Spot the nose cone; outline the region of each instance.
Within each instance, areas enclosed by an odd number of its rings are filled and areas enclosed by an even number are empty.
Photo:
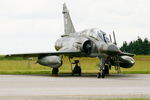
[[[116,45],[112,44],[110,45],[108,45],[107,52],[109,55],[115,55],[119,53],[120,53],[120,51],[118,47]]]
[[[121,62],[124,62],[120,64],[121,66],[121,67],[125,68],[129,68],[133,66],[135,64],[135,60],[131,57],[127,56],[121,56],[120,59]]]
[[[108,46],[108,51],[116,52],[120,52],[120,51],[116,45],[112,44]]]

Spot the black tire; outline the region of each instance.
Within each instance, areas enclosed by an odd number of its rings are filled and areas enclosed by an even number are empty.
[[[107,65],[105,65],[105,69],[104,72],[105,74],[109,74],[109,66]]]
[[[78,73],[80,77],[81,75],[81,67],[78,67]]]
[[[72,71],[72,76],[74,76],[74,73]]]
[[[79,76],[81,76],[81,72],[79,72]]]
[[[97,78],[100,78],[101,77],[101,73],[100,72],[97,74]]]
[[[104,70],[101,74],[102,78],[105,78],[105,75]]]
[[[57,69],[59,68],[53,68],[52,71],[52,75],[57,75],[59,70]]]
[[[77,66],[76,66],[73,68],[72,75],[76,74],[80,74],[78,75],[81,76],[81,67]]]

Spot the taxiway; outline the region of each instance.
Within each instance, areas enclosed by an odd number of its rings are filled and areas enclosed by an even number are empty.
[[[81,99],[98,98],[131,98],[129,97],[136,98],[136,97],[143,98],[150,98],[150,74],[114,74],[112,75],[106,76],[105,79],[97,79],[95,75],[84,75],[80,77],[78,76],[61,75],[57,77],[54,77],[46,75],[0,75],[0,99],[3,100],[32,100],[38,100],[36,99],[43,100],[57,99],[68,100],[74,100],[78,99],[83,100]]]

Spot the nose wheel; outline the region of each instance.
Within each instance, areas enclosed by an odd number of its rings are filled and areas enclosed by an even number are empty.
[[[105,74],[103,70],[101,73],[100,71],[97,75],[97,78],[105,78]]]
[[[105,75],[108,74],[109,74],[109,66],[107,65],[105,65],[105,58],[101,58],[101,60],[99,68],[100,72],[97,74],[97,78],[105,78]]]

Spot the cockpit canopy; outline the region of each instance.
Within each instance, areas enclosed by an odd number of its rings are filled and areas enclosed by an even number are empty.
[[[82,36],[87,36],[88,37],[89,36],[95,39],[105,41],[103,42],[110,43],[110,41],[106,33],[99,29],[88,29],[90,30],[85,30],[81,32],[79,32],[79,35]]]

